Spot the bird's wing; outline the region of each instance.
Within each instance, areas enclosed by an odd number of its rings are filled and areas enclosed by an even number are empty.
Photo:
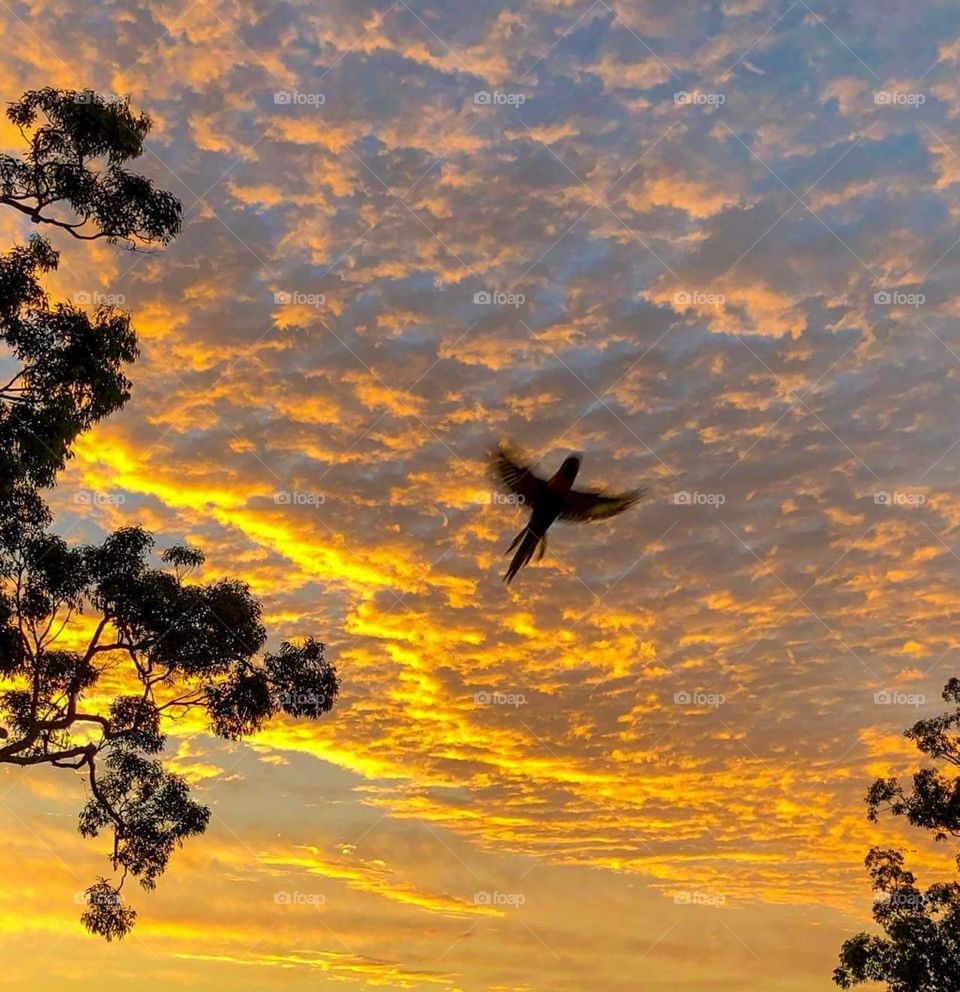
[[[565,496],[563,508],[558,519],[567,522],[586,522],[605,519],[617,515],[645,498],[647,491],[644,487],[621,494],[608,494],[597,491],[584,491],[572,490]]]
[[[532,502],[541,490],[546,486],[546,482],[534,473],[531,468],[519,462],[506,446],[501,443],[493,453],[492,462],[493,474],[498,483],[514,495],[522,497],[525,502]]]

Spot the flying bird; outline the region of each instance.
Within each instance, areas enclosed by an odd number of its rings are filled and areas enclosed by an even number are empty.
[[[540,477],[528,466],[521,463],[505,444],[501,443],[493,453],[493,473],[498,484],[531,511],[527,524],[516,536],[506,553],[517,550],[504,576],[504,581],[509,585],[518,572],[529,563],[539,548],[537,561],[541,559],[546,549],[546,531],[557,520],[564,522],[586,522],[611,518],[644,499],[646,488],[640,488],[621,494],[609,494],[601,490],[577,490],[572,487],[580,468],[580,458],[575,455],[568,456],[554,475],[548,480]]]

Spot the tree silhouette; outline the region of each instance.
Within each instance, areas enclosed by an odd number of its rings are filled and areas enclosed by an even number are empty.
[[[321,643],[312,638],[266,653],[260,605],[245,583],[228,578],[204,584],[188,578],[205,560],[199,549],[178,545],[153,558],[153,538],[138,526],[120,529],[95,546],[71,547],[50,531],[51,515],[39,491],[54,484],[77,436],[126,402],[131,388],[125,372],[138,353],[129,315],[113,307],[99,307],[92,317],[76,306],[49,302],[40,278],[57,267],[59,256],[47,240],[36,235],[0,257],[0,339],[17,371],[0,390],[0,762],[24,767],[42,765],[83,771],[89,793],[78,823],[83,837],[111,836],[110,863],[118,881],[99,878],[86,890],[83,923],[108,940],[128,934],[137,916],[119,895],[128,875],[150,891],[166,868],[173,849],[206,829],[210,811],[192,798],[185,780],[165,769],[161,760],[168,723],[196,721],[221,738],[239,739],[254,733],[274,714],[314,719],[331,709],[340,685]],[[27,93],[7,110],[29,146],[23,157],[0,156],[0,203],[82,240],[106,239],[133,248],[170,241],[180,230],[180,205],[174,196],[121,166],[141,154],[151,120],[130,110],[127,100],[106,100],[94,92],[45,89]]]
[[[150,567],[151,536],[137,527],[120,529],[99,545],[73,548],[41,528],[25,527],[19,545],[3,548],[0,564],[12,590],[0,600],[0,677],[13,686],[0,694],[0,761],[21,766],[45,764],[85,771],[91,795],[80,814],[80,833],[87,838],[112,833],[111,864],[122,876],[116,888],[100,878],[87,892],[86,926],[109,939],[127,932],[136,915],[118,899],[128,873],[151,890],[177,844],[206,829],[210,810],[192,800],[186,783],[154,757],[164,749],[163,717],[185,722],[198,712],[212,733],[231,740],[254,734],[269,717],[281,713],[315,719],[332,708],[339,682],[321,643],[309,638],[300,647],[284,642],[278,651],[259,656],[266,639],[258,602],[243,582],[225,579],[206,584],[187,581],[188,574],[204,562],[200,550],[180,545],[162,553],[162,567]],[[62,634],[85,608],[90,609],[92,630],[79,651],[57,647]],[[108,668],[110,685],[101,693],[101,681]]]
[[[33,223],[53,225],[82,240],[122,240],[131,247],[157,242],[166,244],[180,232],[181,206],[174,194],[156,188],[148,178],[125,170],[122,164],[143,154],[143,142],[153,123],[147,114],[133,114],[128,99],[107,99],[92,90],[75,91],[46,88],[26,93],[8,108],[7,116],[20,130],[29,148],[21,157],[0,155],[0,201],[28,216]]]
[[[46,239],[37,235],[0,256],[0,336],[16,371],[0,389],[0,512],[13,512],[4,505],[21,485],[48,487],[62,467],[76,436],[125,403],[131,386],[123,371],[137,357],[136,340],[127,314],[114,307],[99,307],[92,317],[81,308],[62,302],[51,305],[39,277],[57,268],[60,256]],[[131,247],[170,242],[180,230],[181,208],[175,195],[155,188],[151,180],[123,168],[123,164],[141,155],[151,124],[148,115],[132,113],[127,100],[107,100],[92,91],[44,89],[28,92],[7,108],[7,117],[19,128],[27,147],[20,156],[0,155],[0,203],[27,215],[33,223],[61,229],[82,240],[122,241]]]
[[[833,980],[843,989],[868,981],[886,982],[890,992],[960,992],[960,885],[956,882],[932,884],[925,892],[918,889],[900,851],[872,848],[865,862],[875,890],[885,895],[874,903],[873,917],[886,936],[861,933],[844,942]],[[895,778],[877,779],[866,796],[869,820],[876,822],[881,811],[904,817],[913,825],[931,831],[939,842],[960,835],[960,776],[949,776],[938,767],[926,767],[913,774],[912,787],[906,787]],[[944,686],[943,699],[956,705],[954,711],[918,722],[904,733],[929,758],[960,769],[960,679],[953,678]]]

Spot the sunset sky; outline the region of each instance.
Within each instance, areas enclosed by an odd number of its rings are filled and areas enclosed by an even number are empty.
[[[869,926],[871,895],[862,859],[872,843],[904,843],[926,882],[949,879],[955,851],[889,820],[867,824],[862,796],[871,780],[918,764],[902,728],[940,710],[960,631],[960,5],[882,0],[685,3],[566,0],[193,2],[0,0],[2,101],[45,85],[127,95],[156,122],[137,167],[183,200],[184,230],[171,247],[148,255],[51,236],[64,255],[49,292],[67,300],[116,299],[133,314],[142,349],[129,404],[82,438],[51,500],[59,533],[83,543],[131,522],[208,552],[201,577],[242,576],[262,600],[272,644],[313,634],[325,642],[344,683],[338,707],[319,723],[281,719],[247,744],[224,744],[192,722],[172,731],[167,754],[213,812],[209,831],[177,851],[156,892],[129,891],[140,920],[125,942],[108,944],[83,931],[76,894],[107,870],[106,845],[76,833],[85,784],[68,771],[0,769],[0,946],[5,976],[19,987],[77,992],[365,989],[446,992],[588,992],[827,989],[842,940]],[[546,558],[503,587],[504,551],[524,518],[491,498],[487,452],[507,437],[551,474],[570,451],[583,452],[582,485],[649,486],[647,501],[614,521],[554,529]],[[9,246],[32,232],[12,210],[0,214],[0,245]],[[20,134],[4,120],[0,147],[20,151]]]

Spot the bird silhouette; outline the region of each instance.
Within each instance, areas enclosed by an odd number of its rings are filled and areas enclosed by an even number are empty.
[[[493,472],[497,483],[524,506],[529,506],[531,512],[527,524],[517,535],[505,553],[517,550],[504,576],[505,583],[509,585],[518,572],[529,563],[539,548],[537,560],[541,559],[546,549],[546,532],[554,522],[585,522],[607,519],[620,513],[642,500],[647,492],[643,487],[621,494],[609,494],[601,490],[577,490],[572,487],[580,468],[580,456],[569,455],[550,479],[543,479],[517,457],[506,444],[500,443],[492,455]]]

